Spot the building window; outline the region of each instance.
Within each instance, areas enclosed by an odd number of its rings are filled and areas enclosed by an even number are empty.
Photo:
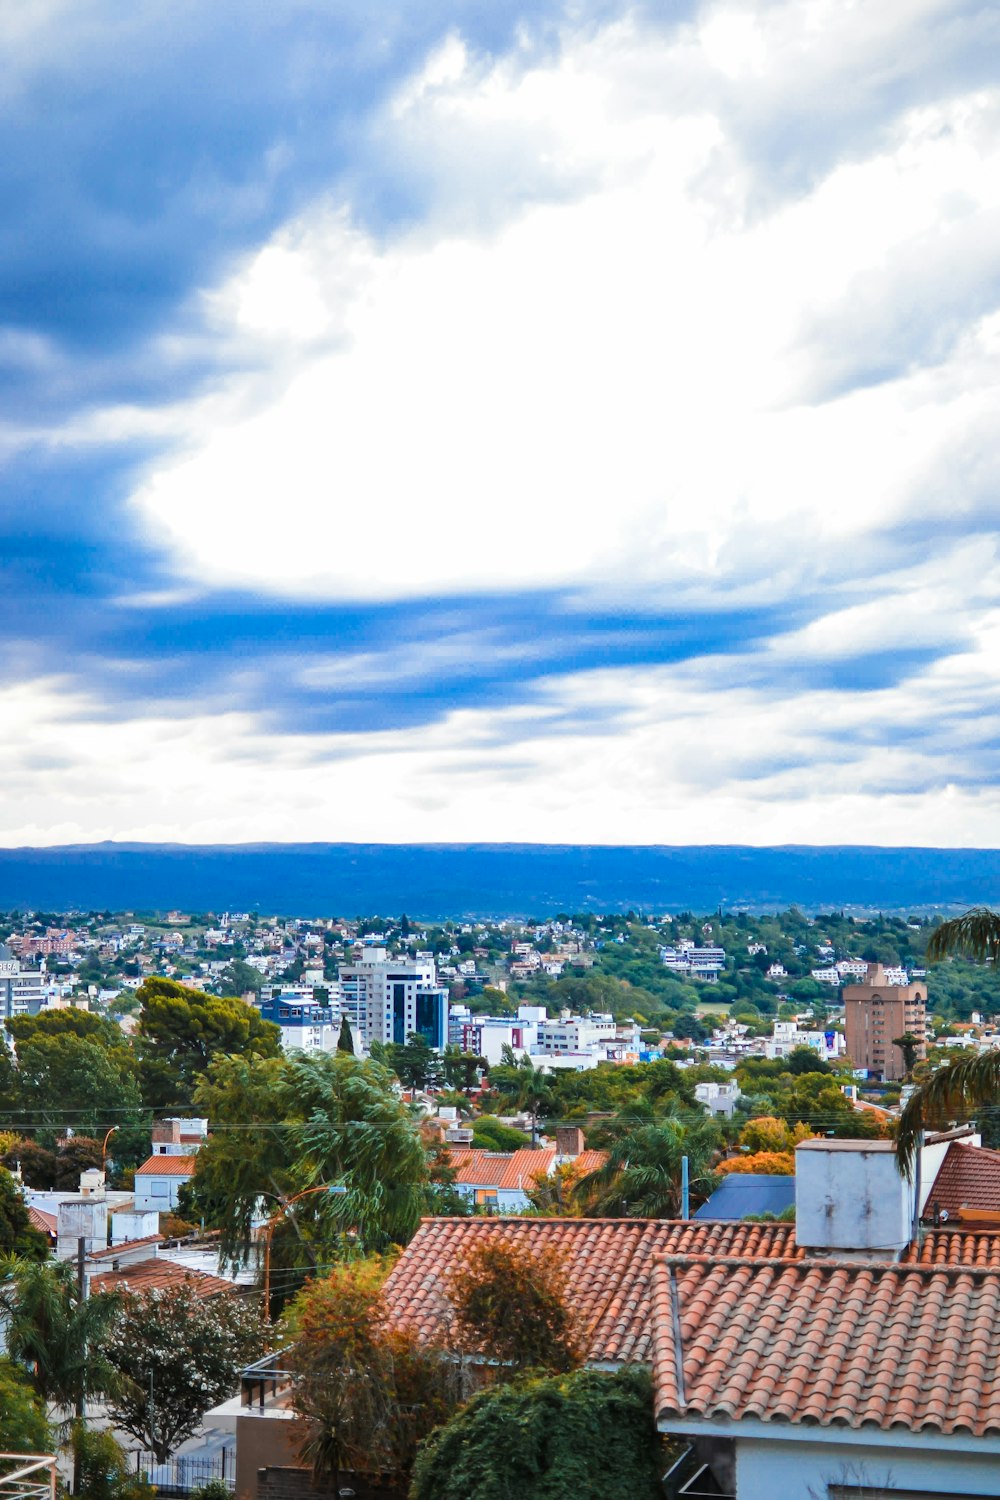
[[[393,999],[393,1041],[402,1046],[406,1043],[407,1036],[405,1006],[406,1000],[406,983],[397,982],[392,985]]]

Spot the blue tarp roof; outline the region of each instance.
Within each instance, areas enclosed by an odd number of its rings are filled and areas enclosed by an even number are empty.
[[[795,1176],[730,1173],[706,1202],[693,1214],[695,1219],[738,1221],[748,1215],[771,1213],[777,1215],[795,1204]]]

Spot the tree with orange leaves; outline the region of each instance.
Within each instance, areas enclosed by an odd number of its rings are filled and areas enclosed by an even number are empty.
[[[719,1175],[742,1174],[775,1175],[793,1176],[795,1171],[795,1160],[792,1152],[761,1151],[755,1153],[734,1157],[722,1162],[716,1169]]]
[[[382,1284],[391,1266],[391,1258],[376,1257],[336,1267],[330,1276],[312,1282],[298,1295],[286,1316],[286,1329],[292,1338],[293,1406],[300,1419],[301,1456],[313,1465],[315,1473],[332,1476],[332,1492],[338,1494],[342,1470],[378,1475],[406,1476],[412,1467],[418,1443],[431,1429],[448,1418],[461,1399],[463,1371],[438,1348],[420,1343],[415,1336],[386,1328],[379,1303]]]
[[[528,1368],[561,1373],[577,1368],[584,1360],[583,1332],[568,1299],[568,1273],[564,1257],[554,1248],[532,1249],[491,1235],[475,1248],[450,1277],[447,1293],[453,1309],[455,1331],[461,1352],[486,1359],[498,1380],[511,1377]]]

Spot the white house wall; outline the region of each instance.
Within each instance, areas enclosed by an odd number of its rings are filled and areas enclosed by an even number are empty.
[[[852,1485],[865,1500],[904,1500],[913,1493],[922,1497],[983,1496],[996,1497],[1000,1492],[1000,1456],[992,1454],[914,1452],[912,1448],[869,1447],[858,1444],[838,1444],[830,1441],[785,1443],[763,1440],[739,1440],[736,1454],[737,1500],[831,1500],[841,1485],[850,1496]]]

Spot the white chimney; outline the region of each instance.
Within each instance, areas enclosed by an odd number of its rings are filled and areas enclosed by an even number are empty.
[[[895,1143],[884,1140],[842,1140],[819,1138],[800,1143],[796,1149],[795,1188],[796,1216],[796,1242],[800,1247],[816,1251],[853,1252],[858,1258],[895,1256],[910,1243],[914,1213],[914,1186],[897,1171]]]
[[[60,1203],[57,1212],[57,1258],[61,1260],[71,1259],[77,1255],[79,1238],[85,1239],[85,1253],[89,1255],[94,1251],[106,1248],[108,1239],[108,1207],[106,1198],[91,1197],[85,1199],[81,1198]]]

